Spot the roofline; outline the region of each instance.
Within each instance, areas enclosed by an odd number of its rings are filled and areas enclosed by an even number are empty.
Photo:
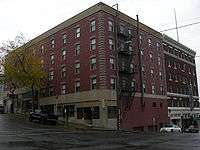
[[[197,53],[193,50],[184,45],[170,37],[165,34],[163,34],[163,41],[175,47],[176,47],[181,50],[191,55],[195,56],[196,54]]]
[[[29,41],[27,44],[31,44],[32,45],[48,37],[65,28],[87,17],[91,15],[100,11],[103,11],[112,15],[118,13],[118,17],[122,20],[123,20],[135,26],[137,26],[137,22],[136,20],[121,12],[101,2],[98,3],[81,12],[65,21],[48,30],[40,35]],[[162,39],[162,34],[155,30],[147,26],[142,23],[140,23],[140,29],[145,30],[143,31],[151,32],[153,35]]]

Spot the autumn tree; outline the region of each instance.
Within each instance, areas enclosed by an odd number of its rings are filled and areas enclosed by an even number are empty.
[[[4,45],[4,50],[7,54],[4,58],[2,63],[4,70],[4,80],[10,87],[11,85],[12,92],[18,88],[26,88],[31,90],[32,94],[32,106],[33,112],[35,109],[35,102],[38,98],[38,90],[40,89],[42,82],[46,75],[42,68],[42,63],[41,58],[34,53],[30,48],[31,44],[31,42],[25,43],[16,43],[16,41],[14,42],[8,42],[8,44]],[[23,38],[20,38],[18,42],[24,41],[23,40]]]

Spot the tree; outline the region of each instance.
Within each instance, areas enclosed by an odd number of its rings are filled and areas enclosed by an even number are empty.
[[[4,82],[10,87],[10,91],[13,95],[17,88],[27,88],[31,90],[32,94],[32,108],[34,112],[35,110],[35,102],[38,98],[38,91],[40,88],[42,84],[43,80],[46,76],[46,73],[43,71],[42,66],[43,65],[40,57],[35,54],[33,50],[30,49],[31,43],[32,42],[25,43],[24,37],[22,36],[17,36],[17,37],[14,41],[10,41],[6,43],[3,44],[3,48],[1,48],[2,52],[6,53],[6,54],[2,62],[2,63],[4,70]]]

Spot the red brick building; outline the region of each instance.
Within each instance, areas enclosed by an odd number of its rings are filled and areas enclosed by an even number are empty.
[[[117,128],[117,104],[121,110],[121,128],[143,130],[156,130],[168,121],[166,88],[164,64],[164,56],[162,44],[162,34],[139,22],[139,28],[137,28],[137,21],[130,17],[100,2],[86,10],[42,34],[31,41],[32,45],[31,49],[42,58],[44,69],[48,72],[49,76],[45,83],[41,91],[41,96],[39,101],[39,105],[48,110],[63,114],[63,108],[68,111],[70,121],[92,124],[94,126],[98,126],[110,128]],[[144,94],[141,94],[141,87],[143,87]],[[140,69],[142,74],[140,76]]]
[[[163,35],[163,45],[165,58],[166,78],[167,85],[168,107],[168,112],[171,122],[185,128],[192,124],[199,124],[200,113],[198,93],[197,78],[196,71],[195,58],[196,52],[183,45],[180,43],[165,35]]]

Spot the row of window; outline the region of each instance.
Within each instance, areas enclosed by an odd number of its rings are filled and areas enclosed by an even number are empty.
[[[168,88],[168,92],[172,93],[176,93],[180,94],[189,95],[190,93],[189,94],[190,90],[188,88],[190,87],[180,87],[169,85]],[[193,95],[197,96],[197,92],[196,89],[193,89],[193,91],[192,95]]]
[[[159,73],[159,79],[162,80],[164,79],[164,76],[162,72],[160,70]],[[154,77],[155,72],[154,74],[154,68],[151,68],[150,71],[151,77]],[[145,66],[142,66],[142,72],[144,76],[146,74],[145,70]]]
[[[163,44],[164,50],[180,58],[188,61],[194,63],[195,61],[194,57],[190,55],[183,52],[182,51],[172,47],[173,46],[169,46],[164,43]]]
[[[173,99],[173,98],[169,99],[168,100],[168,107],[190,107],[190,103],[191,104],[189,101],[189,99],[182,99],[180,100],[176,98]],[[199,107],[199,101],[194,101],[194,107]]]
[[[91,77],[90,80],[90,84],[91,90],[97,89],[97,78],[95,77]],[[115,77],[111,77],[110,80],[110,88],[113,90],[117,89],[116,88],[116,79]],[[75,81],[75,92],[80,92],[81,88],[80,83],[80,81]],[[67,88],[66,84],[61,84],[61,94],[67,94]],[[49,88],[49,95],[52,96],[54,95],[54,88],[55,87],[51,86]]]
[[[151,88],[151,94],[155,94],[153,95],[159,94],[164,95],[165,93],[164,94],[164,89],[163,85],[160,85],[160,87],[156,87],[155,83],[152,83]],[[146,89],[146,84],[147,83],[143,82],[143,92],[146,93],[147,92]]]
[[[196,81],[191,79],[187,79],[186,77],[183,77],[180,75],[168,73],[168,80],[171,81],[178,82],[176,83],[180,82],[184,84],[190,84],[194,86],[196,86]]]
[[[184,64],[176,62],[173,61],[173,62],[169,60],[167,62],[167,67],[181,70],[183,72],[188,72],[188,74],[193,74],[195,77],[195,71],[192,67],[191,69],[191,66]]]

